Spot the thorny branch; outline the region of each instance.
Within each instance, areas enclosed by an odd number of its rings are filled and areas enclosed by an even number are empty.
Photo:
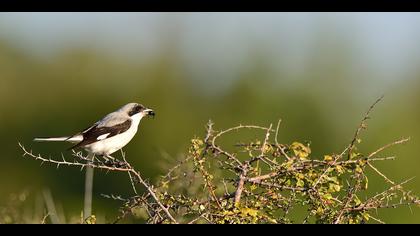
[[[343,152],[348,151],[348,154],[347,159],[349,160],[351,157],[352,152],[355,146],[355,144],[357,140],[360,135],[360,133],[362,130],[367,128],[367,126],[366,121],[371,118],[369,116],[374,107],[384,98],[384,95],[383,95],[375,101],[369,108],[362,120],[354,135],[354,136],[347,150],[346,148]]]
[[[35,155],[30,151],[26,150],[24,146],[20,142],[19,145],[24,152],[23,157],[28,156],[37,160],[41,161],[42,163],[46,162],[56,164],[58,169],[60,165],[71,166],[76,166],[81,168],[81,170],[86,167],[90,167],[98,169],[106,170],[111,171],[119,171],[126,172],[133,175],[137,178],[138,182],[142,184],[147,190],[148,192],[153,198],[159,206],[165,213],[172,222],[177,223],[175,219],[171,214],[168,209],[164,206],[156,195],[154,189],[144,181],[139,172],[134,169],[128,162],[122,163],[117,163],[117,166],[111,166],[101,162],[96,161],[90,162],[85,160],[87,158],[82,158],[80,161],[75,159],[72,163],[65,160],[64,156],[62,156],[62,161],[59,161],[48,158],[45,158],[40,155]],[[122,165],[124,167],[118,167]],[[83,163],[82,161],[87,161]]]
[[[252,125],[242,125],[219,131],[215,130],[213,121],[209,121],[206,127],[206,133],[203,139],[193,138],[188,153],[164,175],[158,180],[155,187],[145,182],[140,175],[126,160],[124,155],[121,163],[103,163],[97,159],[89,163],[81,153],[74,153],[75,159],[71,162],[62,157],[60,161],[43,157],[28,151],[20,144],[25,156],[41,161],[57,165],[75,166],[83,169],[88,166],[108,171],[127,172],[135,195],[131,197],[121,197],[117,195],[104,195],[105,197],[123,202],[121,213],[113,223],[116,223],[140,209],[146,211],[142,217],[149,223],[184,223],[188,224],[199,223],[292,223],[291,216],[296,205],[307,206],[308,212],[301,222],[330,223],[361,223],[371,220],[375,223],[385,223],[371,212],[383,208],[393,208],[401,206],[420,205],[418,198],[409,191],[404,190],[403,186],[408,180],[398,184],[389,178],[374,165],[375,162],[395,160],[394,156],[379,156],[385,149],[407,142],[408,138],[398,140],[381,147],[367,155],[356,153],[361,131],[367,127],[366,123],[372,110],[382,98],[381,96],[368,110],[356,131],[349,145],[339,154],[326,155],[320,158],[312,157],[309,146],[298,142],[290,144],[279,143],[278,137],[281,120],[279,120],[274,131],[272,123],[267,127]],[[264,132],[260,140],[253,142],[244,142],[234,145],[236,151],[227,151],[220,140],[226,134],[247,129]],[[373,174],[381,176],[390,187],[364,200],[359,199],[360,193],[368,189],[368,177],[371,173],[366,170],[372,170]],[[146,192],[138,194],[136,187],[138,183],[146,188]]]

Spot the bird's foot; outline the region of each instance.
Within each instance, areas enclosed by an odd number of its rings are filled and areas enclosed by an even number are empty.
[[[105,160],[105,164],[108,165],[115,167],[122,167],[126,166],[126,163],[125,162],[113,157],[109,155],[103,155],[103,159]]]

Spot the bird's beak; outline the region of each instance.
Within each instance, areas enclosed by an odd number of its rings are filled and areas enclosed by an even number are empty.
[[[144,111],[146,115],[151,116],[154,118],[155,114],[155,112],[154,111],[150,109],[147,109]]]

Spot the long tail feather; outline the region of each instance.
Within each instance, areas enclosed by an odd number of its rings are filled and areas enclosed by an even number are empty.
[[[83,140],[83,137],[79,136],[75,136],[57,137],[42,137],[34,138],[34,140],[32,141],[39,142],[47,142],[62,141],[75,142],[79,142]]]

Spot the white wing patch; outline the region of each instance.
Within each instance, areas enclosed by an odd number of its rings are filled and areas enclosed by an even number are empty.
[[[108,138],[106,137],[110,135],[110,133],[106,133],[106,134],[101,135],[97,137],[97,140],[102,140]]]

